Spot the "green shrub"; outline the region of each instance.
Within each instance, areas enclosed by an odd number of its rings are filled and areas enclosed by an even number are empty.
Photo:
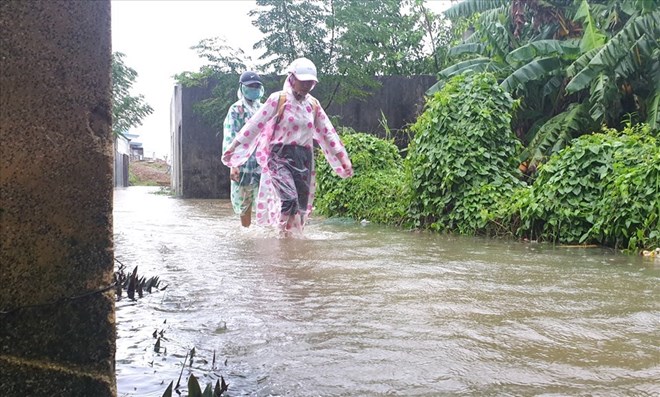
[[[660,243],[660,145],[647,126],[626,127],[622,132],[606,129],[601,133],[581,136],[568,147],[551,157],[547,163],[540,168],[538,176],[529,192],[520,200],[520,234],[543,240],[569,244],[578,243],[593,243],[633,250],[646,247],[657,247]]]
[[[409,204],[409,194],[402,167],[402,160],[397,148],[391,140],[384,140],[368,134],[355,132],[345,128],[342,132],[342,139],[353,165],[354,177],[343,180],[334,174],[320,151],[317,152],[316,159],[317,182],[316,197],[314,204],[317,212],[325,216],[348,217],[358,220],[365,219],[377,223],[399,225],[404,222]]]
[[[427,227],[439,231],[456,231],[463,234],[494,233],[501,228],[494,221],[503,217],[503,207],[516,188],[522,186],[516,154],[520,149],[520,144],[510,128],[511,113],[514,103],[510,96],[499,87],[495,78],[489,73],[466,76],[462,75],[450,79],[445,86],[428,101],[424,112],[412,127],[414,135],[406,161],[406,171],[411,181],[412,197],[411,216],[418,227]]]

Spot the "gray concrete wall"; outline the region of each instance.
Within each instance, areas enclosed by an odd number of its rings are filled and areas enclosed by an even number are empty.
[[[113,142],[111,132],[111,64],[110,0],[86,1],[51,0],[43,1],[3,0],[0,7],[0,192],[0,396],[112,396],[116,395],[114,362],[115,344],[114,291],[105,289],[113,282],[112,209],[113,179]]]
[[[433,76],[383,76],[377,78],[382,84],[380,88],[374,91],[372,95],[364,101],[353,100],[343,104],[331,104],[326,111],[329,115],[336,115],[340,117],[341,125],[348,126],[359,132],[369,133],[385,139],[386,131],[381,122],[384,115],[392,135],[388,138],[395,138],[398,148],[406,148],[408,143],[407,136],[398,132],[414,122],[423,109],[425,92],[430,87],[438,80]]]
[[[228,198],[230,185],[229,180],[229,169],[220,162],[221,143],[224,136],[200,117],[193,109],[195,103],[211,97],[213,87],[183,87],[177,86],[173,97],[172,136],[173,170],[180,169],[179,190],[175,189],[175,194],[180,197],[189,198]],[[438,80],[433,76],[385,76],[378,78],[382,84],[370,97],[362,101],[357,100],[342,104],[333,104],[325,111],[332,116],[340,116],[341,125],[381,137],[386,137],[386,131],[381,122],[384,114],[388,126],[397,145],[401,148],[407,147],[408,140],[406,135],[396,133],[414,121],[424,108],[424,92]],[[318,99],[323,103],[324,97],[319,94]]]
[[[181,87],[177,85],[174,89],[173,95],[171,100],[170,113],[170,138],[171,149],[170,153],[171,157],[171,162],[170,185],[173,193],[178,197],[182,197],[183,194],[182,185],[181,142],[182,129],[181,122]]]
[[[129,166],[130,160],[129,155],[115,152],[114,163],[114,187],[129,187]]]
[[[180,87],[180,122],[181,132],[179,138],[179,156],[181,171],[181,192],[179,196],[184,198],[223,199],[229,198],[230,181],[228,168],[221,163],[221,146],[222,132],[218,136],[218,131],[203,120],[193,109],[194,104],[211,96],[212,87]]]

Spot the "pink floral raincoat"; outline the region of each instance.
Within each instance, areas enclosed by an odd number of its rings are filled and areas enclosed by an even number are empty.
[[[313,159],[304,165],[310,168],[306,171],[312,174],[308,186],[297,191],[307,192],[307,202],[306,208],[297,208],[297,214],[289,214],[282,210],[282,198],[289,199],[296,196],[295,192],[289,192],[281,186],[297,187],[290,173],[282,172],[281,161],[291,161],[279,157],[272,148],[280,148],[284,145],[302,147],[312,151],[314,142],[317,141],[333,170],[343,179],[353,175],[352,165],[343,144],[325,112],[316,99],[308,94],[301,100],[295,99],[288,78],[284,85],[285,100],[281,120],[276,122],[280,92],[273,93],[257,113],[248,120],[229,147],[223,152],[222,161],[227,167],[235,167],[244,164],[255,150],[258,163],[262,168],[262,173],[256,207],[256,224],[278,226],[280,231],[285,231],[291,234],[301,235],[304,225],[312,210],[315,187],[315,173]],[[292,223],[288,218],[293,215],[298,215]]]

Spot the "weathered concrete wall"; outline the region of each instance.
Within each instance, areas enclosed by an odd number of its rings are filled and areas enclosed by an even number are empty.
[[[224,199],[229,198],[230,181],[228,168],[221,163],[221,150],[222,134],[218,135],[218,131],[205,122],[193,109],[194,104],[211,96],[212,87],[197,87],[191,88],[177,87],[180,91],[180,125],[181,131],[178,144],[180,173],[181,177],[180,183],[181,191],[176,194],[184,198],[219,198]]]
[[[182,131],[181,120],[181,86],[175,86],[170,106],[170,136],[171,152],[170,150],[171,162],[170,185],[172,190],[176,196],[181,197],[183,193],[182,188],[181,140]]]
[[[348,126],[359,132],[369,133],[383,138],[387,134],[381,123],[383,115],[387,121],[387,125],[392,133],[399,148],[407,148],[407,136],[395,133],[414,122],[423,109],[425,93],[427,89],[437,82],[436,76],[415,76],[411,77],[399,76],[383,76],[377,78],[382,84],[380,88],[374,91],[372,95],[364,101],[355,100],[342,104],[331,104],[326,111],[329,115],[338,115],[341,119],[341,125]]]
[[[210,97],[214,86],[189,88],[177,86],[174,93],[172,111],[172,136],[173,170],[180,169],[179,189],[175,188],[177,196],[187,198],[228,198],[230,185],[229,178],[229,169],[220,162],[221,143],[223,138],[222,131],[217,135],[218,131],[202,119],[193,109],[195,103]],[[438,80],[433,76],[387,76],[377,78],[383,85],[364,101],[356,100],[340,105],[333,104],[325,111],[332,116],[339,116],[343,126],[350,127],[357,131],[369,133],[385,138],[386,132],[381,123],[383,115],[398,147],[405,148],[408,143],[407,136],[395,132],[414,122],[423,109],[425,91]],[[323,103],[324,99],[321,91],[312,93]],[[282,76],[265,76],[263,80],[282,79]]]
[[[105,289],[112,284],[113,264],[112,232],[113,144],[111,132],[110,72],[111,66],[110,0],[84,1],[52,0],[37,1],[3,0],[0,4],[0,188],[0,396],[112,396],[116,394],[114,368],[115,338],[114,293]]]

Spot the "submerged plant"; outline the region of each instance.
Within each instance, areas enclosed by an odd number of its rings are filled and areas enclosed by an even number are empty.
[[[125,273],[126,266],[116,258],[114,259],[119,265],[113,276],[115,286],[116,298],[118,301],[122,299],[124,289],[128,298],[134,301],[137,292],[138,297],[142,299],[144,292],[151,293],[154,291],[162,291],[166,289],[167,285],[161,288],[160,287],[160,280],[159,276],[155,276],[148,278],[139,276],[137,272],[138,268],[137,265],[129,275]]]
[[[187,385],[188,392],[187,397],[220,397],[224,392],[228,390],[229,386],[221,374],[216,381],[214,386],[212,382],[207,384],[203,392],[198,380],[193,373],[189,374]],[[164,393],[162,397],[172,397],[173,391],[176,391],[177,395],[181,395],[180,386],[181,388],[181,378],[189,356],[190,358],[189,367],[192,367],[195,354],[195,349],[194,347],[188,352],[187,352],[182,364],[181,372],[175,386],[173,381],[171,381]],[[213,357],[212,370],[215,370],[215,351]]]

